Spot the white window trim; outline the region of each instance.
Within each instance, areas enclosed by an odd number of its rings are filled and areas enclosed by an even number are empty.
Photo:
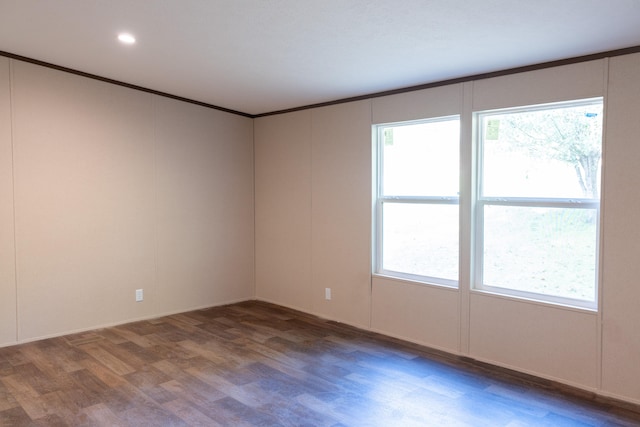
[[[384,182],[383,153],[384,138],[382,134],[383,129],[390,127],[409,126],[418,124],[439,122],[451,120],[461,120],[461,115],[447,115],[438,117],[407,121],[376,124],[372,126],[374,161],[373,169],[374,177],[373,198],[374,196],[373,211],[374,220],[373,225],[373,258],[372,262],[373,270],[371,274],[407,280],[430,285],[458,288],[460,279],[456,280],[400,272],[383,268],[383,203],[392,203],[452,205],[460,205],[460,197],[446,196],[384,196],[382,187]],[[458,211],[460,216],[460,208]]]
[[[599,199],[575,198],[534,198],[512,197],[492,197],[482,196],[483,150],[484,145],[482,125],[482,117],[505,113],[514,113],[528,111],[538,111],[558,107],[589,105],[604,102],[603,97],[592,98],[570,101],[549,103],[536,105],[478,111],[473,113],[475,157],[475,172],[474,177],[475,195],[473,202],[474,217],[472,222],[473,256],[471,291],[518,298],[526,300],[594,311],[598,310],[599,280],[600,241],[601,207],[602,194]],[[484,206],[538,207],[584,209],[596,209],[597,219],[596,224],[595,285],[593,301],[576,299],[489,285],[483,284],[484,246]],[[604,134],[602,144],[604,148]]]

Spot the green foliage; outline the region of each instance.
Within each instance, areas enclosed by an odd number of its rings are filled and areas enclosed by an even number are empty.
[[[598,198],[598,175],[602,150],[602,104],[595,104],[553,109],[506,114],[501,117],[500,124],[500,140],[507,140],[514,149],[525,150],[533,157],[558,160],[571,164],[574,168],[585,198]]]

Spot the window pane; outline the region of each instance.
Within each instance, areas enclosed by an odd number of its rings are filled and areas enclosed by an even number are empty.
[[[458,281],[458,205],[433,205],[386,203],[383,206],[383,269],[410,274],[454,280]]]
[[[484,260],[483,281],[485,285],[589,301],[595,301],[596,265],[596,231],[598,215],[596,209],[538,208],[499,206],[484,206]]]
[[[383,195],[404,196],[457,196],[459,191],[459,118],[445,120],[382,128],[383,174],[382,191]]]
[[[603,103],[599,103],[483,116],[482,124],[483,146],[483,196],[494,197],[536,197],[559,198],[599,198],[602,124]]]

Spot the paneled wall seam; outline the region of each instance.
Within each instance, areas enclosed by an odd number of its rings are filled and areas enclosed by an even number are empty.
[[[307,302],[313,313],[318,313],[322,310],[318,310],[317,306],[314,302],[313,288],[314,266],[314,249],[313,245],[314,239],[313,227],[314,221],[313,213],[314,211],[313,207],[314,181],[313,154],[313,130],[314,110],[310,110],[308,117],[308,132],[307,139],[309,143],[308,160],[308,166],[309,170],[308,179],[309,197],[308,195],[309,211],[308,233],[309,239],[309,270],[308,285],[310,289],[311,296],[309,301]]]
[[[252,180],[252,189],[253,203],[252,207],[253,211],[253,243],[252,247],[253,253],[253,264],[252,295],[253,300],[257,299],[257,252],[256,248],[257,234],[257,228],[256,219],[257,215],[256,190],[256,131],[255,118],[251,118],[252,138],[252,166],[251,170],[253,175]]]
[[[153,164],[153,207],[154,212],[153,219],[153,236],[154,242],[153,246],[154,274],[154,286],[153,293],[158,295],[160,287],[159,258],[159,189],[158,166],[158,134],[157,130],[158,124],[158,109],[157,96],[151,95],[151,121],[152,131],[151,129]],[[152,294],[152,301],[157,301],[157,298]]]
[[[9,59],[9,102],[10,126],[11,164],[12,195],[11,196],[13,212],[13,249],[15,302],[15,342],[19,342],[19,325],[20,321],[18,307],[19,293],[18,278],[17,243],[16,220],[16,195],[15,156],[15,145],[14,122],[14,59]]]
[[[604,215],[606,207],[603,201],[604,197],[601,193],[600,198],[600,220],[599,224],[597,272],[597,307],[596,332],[596,381],[597,389],[603,391],[603,347],[604,343],[603,322],[604,296],[603,269],[604,255],[603,251],[604,233]],[[605,169],[607,164],[606,159],[606,139],[607,131],[609,74],[610,58],[603,58],[603,98],[604,102],[603,109],[604,116],[602,132],[602,144],[600,188],[602,193],[604,189]]]

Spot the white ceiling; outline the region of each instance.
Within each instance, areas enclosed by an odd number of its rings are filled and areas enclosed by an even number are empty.
[[[250,114],[258,114],[522,66],[640,45],[640,0],[239,0],[0,0],[0,50],[84,72]],[[115,38],[120,31],[130,31],[139,41],[133,46],[122,46]]]

